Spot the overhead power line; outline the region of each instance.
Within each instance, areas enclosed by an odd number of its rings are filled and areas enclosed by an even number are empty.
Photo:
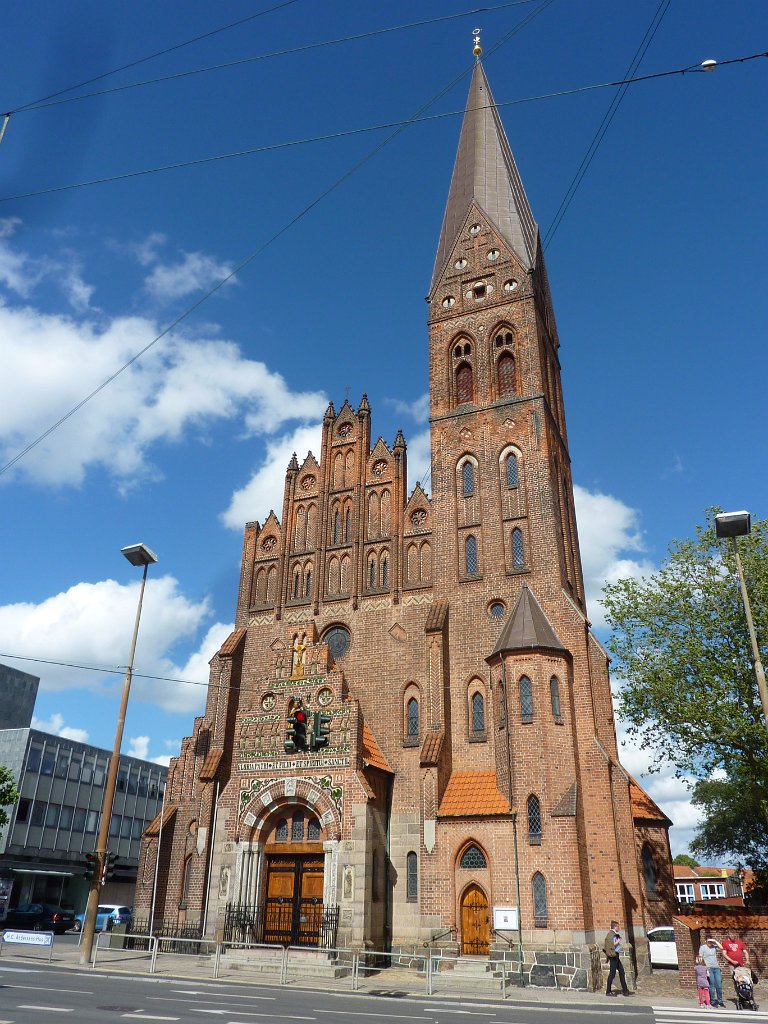
[[[121,173],[113,175],[11,195],[0,196],[0,203],[40,197],[60,192],[117,182],[139,177],[271,152],[329,141],[333,141],[390,129],[397,129],[397,134],[406,127],[438,121],[463,115],[465,111],[461,108],[443,113],[412,117],[405,120],[388,122],[261,146]],[[494,103],[496,109],[570,96],[605,89],[632,85],[665,78],[695,73],[705,73],[710,70],[699,64],[612,81],[596,83]],[[768,51],[716,62],[718,68],[768,57]]]
[[[412,123],[417,123],[425,111],[435,104],[471,71],[474,64],[460,73],[431,99],[417,110],[411,118],[397,126],[393,132],[355,163],[282,227],[241,261],[238,265],[188,307],[139,351],[49,427],[29,443],[0,469],[0,475],[4,474],[75,414],[162,339],[166,336],[278,239],[288,231],[396,138]],[[544,0],[488,50],[488,54],[496,52],[549,6],[554,0]]]
[[[492,6],[479,7],[458,13],[423,20],[315,42],[230,61],[188,70],[72,96],[60,97],[58,93],[51,97],[9,111],[8,115],[44,109],[55,106],[169,82],[184,78],[238,67],[275,58],[299,54],[316,49],[352,42],[365,40],[379,36],[485,14],[490,14],[517,6],[534,3],[536,0],[510,0],[508,2]]]

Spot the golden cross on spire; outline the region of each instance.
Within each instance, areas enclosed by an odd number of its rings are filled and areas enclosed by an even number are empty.
[[[480,37],[481,29],[476,27],[473,31],[473,39],[474,43],[473,52],[474,55],[478,60],[482,53],[482,48],[480,44]]]

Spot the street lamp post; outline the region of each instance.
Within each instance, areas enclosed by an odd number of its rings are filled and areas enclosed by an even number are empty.
[[[768,730],[768,690],[765,673],[760,654],[737,541],[737,537],[748,535],[751,531],[751,517],[749,512],[739,511],[740,512],[722,513],[715,515],[717,538],[730,538],[733,547],[743,603],[752,650],[754,669],[766,727]]]
[[[130,688],[148,566],[157,562],[157,556],[142,543],[122,548],[121,552],[132,565],[144,567],[127,669],[124,681],[114,743],[106,780],[96,849],[94,870],[91,880],[80,945],[80,964],[87,964],[90,960],[94,937],[97,912],[104,873],[110,824],[119,765],[120,750]]]

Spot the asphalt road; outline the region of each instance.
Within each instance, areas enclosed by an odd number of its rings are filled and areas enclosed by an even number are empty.
[[[612,1000],[592,1005],[568,1007],[516,1002],[505,1006],[485,1004],[480,1000],[442,1002],[425,998],[397,998],[346,992],[332,992],[319,983],[316,989],[283,988],[240,984],[108,975],[82,970],[0,963],[0,1024],[35,1024],[55,1020],[75,1020],[80,1024],[108,1024],[112,1022],[144,1020],[156,1022],[250,1024],[315,1021],[319,1024],[404,1024],[420,1021],[430,1024],[552,1024],[551,1016],[560,1024],[654,1024],[654,1014],[648,1008]]]

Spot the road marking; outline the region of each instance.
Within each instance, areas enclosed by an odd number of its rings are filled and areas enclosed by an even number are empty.
[[[454,1009],[441,1006],[429,1006],[423,1008],[425,1012],[430,1012],[436,1010],[446,1013],[488,1016],[496,1016],[496,1012],[484,1011],[477,1011],[461,1009]]]
[[[174,993],[193,995],[211,995],[211,989],[201,990],[183,990],[171,989]],[[276,997],[257,995],[239,996],[235,994],[232,998],[253,999],[275,1001]]]
[[[257,1016],[263,1016],[268,1017],[272,1020],[316,1020],[315,1017],[298,1016],[282,1015],[276,1018],[274,1015],[260,1014],[254,1014]],[[230,1020],[225,1024],[249,1024],[249,1022],[243,1021]],[[253,1015],[248,1013],[248,1016],[255,1016]]]
[[[121,1015],[124,1018],[129,1018],[145,1020],[176,1021],[181,1019],[178,1017],[149,1015],[144,1013],[125,1013]]]
[[[375,1017],[383,1017],[394,1020],[401,1019],[406,1019],[424,1021],[423,1016],[405,1015],[396,1015],[384,1012],[380,1013],[376,1013],[353,1011],[343,1011],[336,1009],[324,1009],[316,1008],[314,1012],[323,1013],[329,1013],[337,1015],[345,1015]]]
[[[33,1005],[18,1004],[16,1008],[19,1009],[24,1009],[39,1010],[49,1012],[74,1012],[74,1008],[64,1008],[47,1006]]]
[[[94,995],[94,993],[80,989],[70,990],[71,989],[48,988],[46,987],[45,992],[53,992],[71,994]],[[40,986],[31,986],[10,984],[3,987],[7,988],[23,990],[32,988],[37,991],[40,991]]]

